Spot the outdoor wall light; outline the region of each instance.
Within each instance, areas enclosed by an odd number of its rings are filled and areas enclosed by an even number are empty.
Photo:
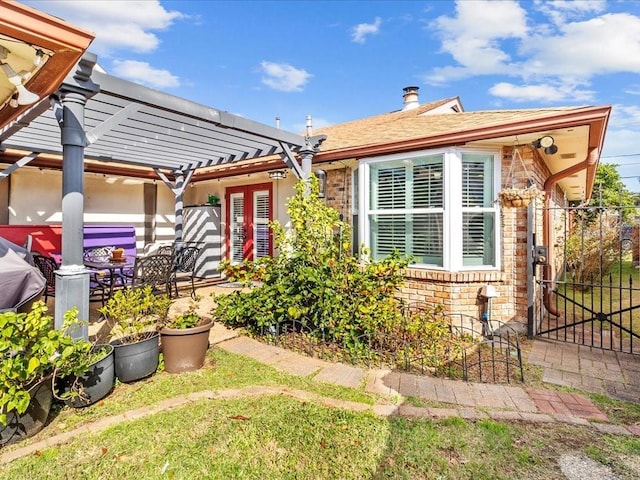
[[[18,105],[29,105],[39,101],[39,96],[28,90],[23,84],[23,80],[22,76],[15,72],[12,67],[8,64],[0,61],[0,67],[4,72],[10,83],[14,85],[17,91],[18,97],[17,99]]]
[[[318,180],[319,192],[318,197],[320,198],[324,198],[326,197],[327,185],[327,175],[325,170],[319,169],[314,172],[314,173]]]
[[[287,175],[287,171],[285,170],[274,170],[276,171],[272,171],[268,172],[269,178],[273,180],[278,180],[285,179]]]
[[[38,48],[36,50],[36,54],[33,60],[33,64],[37,67],[41,65],[42,65],[44,58],[44,53],[42,49]]]
[[[541,137],[531,144],[533,148],[544,148],[545,154],[550,155],[557,153],[558,147],[554,143],[554,138],[551,136],[546,135],[546,136]]]

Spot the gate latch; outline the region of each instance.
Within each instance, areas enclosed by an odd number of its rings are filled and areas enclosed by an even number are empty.
[[[546,266],[548,263],[548,246],[534,246],[533,255],[533,261],[534,265],[539,265]]]

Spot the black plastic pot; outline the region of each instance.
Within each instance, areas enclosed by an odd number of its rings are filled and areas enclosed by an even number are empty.
[[[113,388],[115,378],[114,355],[114,349],[113,345],[106,345],[98,344],[93,348],[108,348],[108,353],[105,357],[90,365],[86,374],[80,377],[76,381],[81,388],[81,394],[65,400],[66,405],[76,408],[80,408],[92,405],[108,395]],[[67,392],[72,388],[73,380],[66,380],[62,389],[63,392]]]
[[[126,383],[142,379],[151,375],[157,370],[159,359],[159,332],[150,332],[148,337],[143,340],[132,342],[132,337],[124,337],[111,342],[114,348],[114,353],[115,375],[121,382]]]
[[[43,428],[46,423],[52,402],[53,396],[51,377],[48,377],[36,384],[29,390],[31,398],[28,408],[24,413],[19,415],[12,411],[7,416],[7,426],[0,426],[0,445],[10,444],[32,436],[39,432]]]

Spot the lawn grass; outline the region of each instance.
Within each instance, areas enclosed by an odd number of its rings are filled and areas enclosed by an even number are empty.
[[[204,400],[145,418],[113,426],[97,434],[82,434],[63,446],[47,449],[0,467],[0,477],[7,480],[30,478],[47,479],[81,478],[86,479],[363,479],[539,479],[562,478],[556,459],[564,452],[583,452],[596,460],[609,465],[623,478],[632,479],[640,475],[637,459],[640,454],[640,440],[636,438],[602,436],[591,429],[564,425],[507,424],[488,420],[470,422],[457,418],[436,421],[399,418],[382,419],[370,413],[357,413],[301,401],[282,395],[230,400]]]
[[[627,255],[621,262],[614,265],[610,274],[605,276],[602,280],[594,280],[595,287],[591,289],[578,288],[572,282],[570,278],[565,279],[561,278],[558,284],[558,292],[570,299],[565,302],[563,298],[557,298],[559,310],[566,311],[567,316],[580,320],[584,316],[591,317],[587,310],[583,311],[582,306],[589,310],[611,314],[611,320],[640,336],[640,270],[633,266],[630,255]],[[601,324],[594,320],[594,328],[599,329]],[[628,337],[628,334],[623,332],[623,337]],[[603,328],[608,328],[608,324],[604,324]]]
[[[74,409],[57,404],[50,416],[50,425],[39,434],[37,438],[54,435],[75,428],[79,425],[141,407],[154,404],[162,400],[180,395],[206,390],[218,390],[251,386],[283,386],[307,391],[331,398],[369,404],[384,402],[384,398],[355,389],[314,381],[309,378],[292,375],[246,357],[227,352],[217,348],[213,348],[208,351],[207,360],[204,367],[198,371],[180,374],[171,374],[160,372],[142,381],[129,384],[117,383],[116,388],[106,399],[86,409]]]
[[[44,449],[0,467],[0,478],[9,480],[29,478],[48,479],[80,478],[85,479],[236,479],[437,479],[535,479],[562,478],[556,461],[564,452],[580,452],[613,469],[623,478],[640,478],[640,438],[602,435],[594,429],[558,424],[538,424],[506,423],[484,420],[473,422],[457,418],[434,420],[378,417],[369,412],[355,412],[328,406],[318,400],[303,401],[283,394],[229,399],[200,400],[133,421],[127,421],[93,434],[79,434],[66,444]],[[160,372],[145,381],[119,386],[104,400],[86,409],[56,408],[50,424],[37,436],[20,444],[5,447],[8,451],[35,440],[46,438],[96,420],[187,393],[208,390],[238,389],[250,386],[275,386],[308,391],[325,397],[371,404],[394,400],[285,373],[245,357],[212,348],[205,368],[195,372],[173,375]],[[629,409],[627,404],[604,398],[601,402],[620,412],[620,420],[631,423],[640,410]],[[421,405],[420,399],[408,398],[408,404]]]

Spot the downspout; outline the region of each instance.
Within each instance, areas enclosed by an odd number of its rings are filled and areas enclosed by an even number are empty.
[[[543,233],[544,243],[548,248],[548,259],[547,263],[543,268],[543,303],[547,311],[552,315],[559,316],[559,312],[552,303],[552,290],[550,287],[552,277],[553,259],[551,218],[550,199],[556,184],[561,180],[569,176],[581,171],[597,165],[599,158],[599,151],[596,147],[589,150],[585,160],[566,169],[556,173],[547,178],[544,184],[545,197],[544,201],[543,218]],[[592,181],[587,177],[587,189],[585,197],[589,199]]]

